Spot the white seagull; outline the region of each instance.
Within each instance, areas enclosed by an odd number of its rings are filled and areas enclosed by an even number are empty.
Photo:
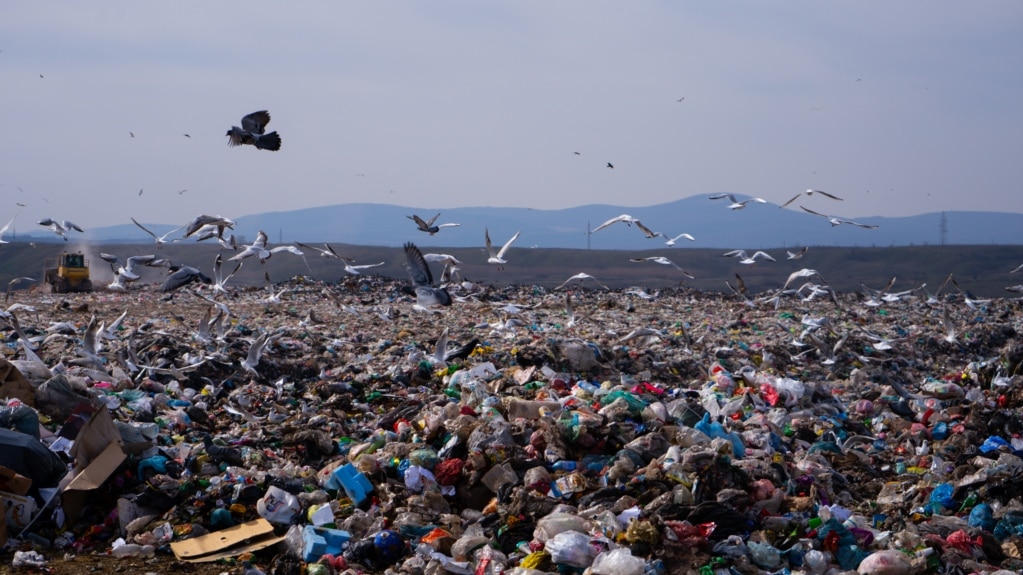
[[[115,274],[122,277],[128,281],[133,281],[137,280],[141,277],[136,273],[135,268],[138,265],[144,265],[149,263],[156,258],[154,255],[140,255],[130,257],[124,262],[116,255],[100,252],[99,257],[111,264],[111,268]]]
[[[745,250],[733,250],[723,254],[726,257],[736,257],[740,258],[740,264],[753,265],[758,257],[762,257],[772,262],[776,261],[774,258],[765,252],[761,251],[756,251],[750,258]]]
[[[732,210],[739,210],[745,208],[748,202],[767,203],[765,199],[757,197],[753,197],[739,202],[733,194],[716,194],[709,196],[709,199],[714,200],[725,198],[728,198],[732,203],[726,207]]]
[[[806,254],[808,250],[808,246],[806,246],[797,252],[786,251],[787,255],[787,259],[792,260],[800,259]]]
[[[584,272],[580,272],[570,277],[554,289],[558,290],[573,282],[581,282],[587,279],[591,279],[601,287],[607,290],[611,289],[593,276]]]
[[[504,258],[507,251],[515,240],[519,237],[521,231],[518,231],[502,246],[500,250],[495,253],[493,248],[488,229],[485,227],[485,238],[486,248],[489,256],[487,262],[492,264],[502,265],[508,263]]]
[[[673,238],[667,239],[666,245],[671,246],[675,245],[676,242],[681,239],[686,239],[690,241],[695,241],[695,237],[687,233],[683,233]]]
[[[283,245],[267,249],[267,243],[268,239],[266,234],[261,229],[257,235],[257,239],[250,245],[245,246],[244,250],[229,259],[229,261],[235,261],[244,259],[253,256],[257,256],[261,263],[265,263],[265,260],[270,258],[274,253],[278,253],[282,251],[286,251],[298,256],[304,257],[304,253],[296,247],[289,245]]]
[[[69,220],[64,220],[59,222],[50,218],[46,218],[39,221],[39,225],[49,227],[57,236],[62,237],[64,241],[68,241],[67,234],[72,230],[84,233],[83,229]]]
[[[801,196],[804,195],[811,196],[816,193],[838,201],[845,201],[841,198],[821,190],[807,189],[806,191],[801,193],[797,194],[789,200],[783,204],[778,207],[783,208],[789,205]]]
[[[623,222],[630,226],[635,223],[637,228],[642,231],[647,238],[662,237],[667,239],[667,236],[661,232],[655,232],[647,227],[638,219],[627,214],[622,214],[613,218],[612,218],[590,231],[590,233],[595,233],[612,225],[619,222]]]
[[[638,263],[647,261],[663,265],[669,265],[682,272],[682,274],[691,279],[694,279],[694,276],[685,271],[685,270],[666,257],[660,256],[650,256],[652,257],[634,258],[630,258],[629,261]]]
[[[158,236],[153,232],[141,224],[133,218],[130,218],[135,225],[153,237],[158,249],[162,249],[164,243],[168,242],[167,236],[181,229],[182,226],[175,228],[160,236]],[[178,240],[170,240],[173,242]]]
[[[876,225],[869,225],[860,223],[850,220],[848,220],[816,212],[800,205],[801,209],[810,214],[822,217],[828,220],[833,227],[843,224],[848,224],[868,229],[875,229],[879,227]]]
[[[214,216],[203,214],[196,217],[186,225],[185,235],[182,237],[187,238],[199,232],[205,228],[209,229],[214,228],[217,230],[216,236],[222,238],[224,228],[233,229],[235,224],[233,221],[218,215]]]
[[[0,244],[4,244],[9,243],[3,239],[3,237],[11,226],[13,222],[17,215],[16,215],[10,219],[0,230]]]

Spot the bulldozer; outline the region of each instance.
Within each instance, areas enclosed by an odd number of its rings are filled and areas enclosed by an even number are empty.
[[[46,260],[44,270],[44,281],[50,286],[52,293],[83,292],[92,292],[93,286],[90,277],[89,262],[81,252],[62,252],[57,258]]]

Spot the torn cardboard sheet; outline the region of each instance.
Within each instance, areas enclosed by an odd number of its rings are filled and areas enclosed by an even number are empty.
[[[273,526],[266,520],[261,518],[202,536],[170,543],[170,547],[178,560],[190,562],[209,562],[263,549],[284,540],[284,536],[274,535]]]

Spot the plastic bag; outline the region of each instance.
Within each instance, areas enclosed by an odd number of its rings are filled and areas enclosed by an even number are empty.
[[[590,544],[590,535],[576,531],[565,531],[558,534],[545,543],[545,549],[551,556],[552,561],[557,564],[563,564],[584,569],[590,566],[594,559],[594,551]]]
[[[628,548],[619,548],[600,553],[594,560],[590,569],[590,573],[594,575],[641,575],[644,571],[646,562],[641,558],[633,556]]]
[[[301,506],[295,496],[275,486],[270,486],[264,496],[257,501],[257,513],[262,517],[272,523],[277,523],[287,525],[291,524],[301,510]]]

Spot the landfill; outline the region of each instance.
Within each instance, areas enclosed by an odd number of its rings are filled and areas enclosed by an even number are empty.
[[[5,346],[0,365],[0,495],[5,501],[0,564],[17,572],[72,573],[89,556],[137,562],[139,572],[326,574],[340,573],[629,575],[1015,573],[1023,571],[1023,399],[1020,301],[1006,298],[974,299],[967,292],[821,295],[779,292],[762,297],[697,292],[683,287],[658,291],[458,284],[449,307],[422,310],[398,280],[362,275],[339,285],[300,278],[272,287],[215,293],[200,284],[167,295],[145,286],[119,293],[53,294],[13,292],[0,315]]]

